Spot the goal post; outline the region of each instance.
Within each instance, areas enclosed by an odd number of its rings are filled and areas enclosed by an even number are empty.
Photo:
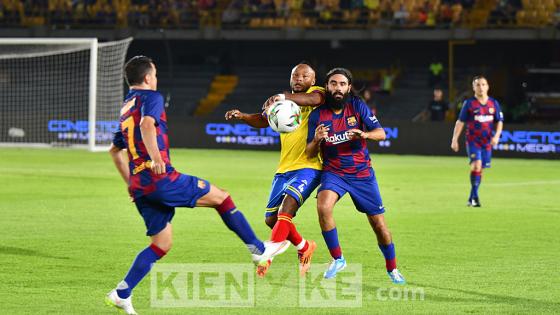
[[[110,145],[112,134],[118,127],[119,109],[124,95],[123,70],[126,54],[132,38],[128,38],[118,41],[100,42],[95,38],[0,38],[0,146],[58,147],[87,148],[92,151],[105,150]]]

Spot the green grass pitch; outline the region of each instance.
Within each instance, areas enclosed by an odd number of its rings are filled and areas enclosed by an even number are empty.
[[[410,284],[394,289],[398,293],[407,288],[424,290],[423,298],[378,299],[378,290],[393,288],[384,270],[384,262],[366,218],[355,210],[348,195],[334,208],[341,245],[348,263],[362,263],[362,308],[310,308],[280,307],[282,296],[270,301],[270,305],[244,308],[150,308],[150,278],[146,278],[134,291],[134,305],[140,314],[308,314],[481,313],[560,313],[560,231],[560,161],[494,159],[492,169],[485,171],[480,191],[483,208],[466,208],[469,185],[467,161],[465,157],[436,157],[373,155],[373,163],[387,210],[386,217],[394,239],[399,267]],[[122,279],[136,254],[148,244],[142,220],[128,197],[125,185],[114,168],[108,154],[69,150],[0,149],[0,312],[4,314],[112,314],[117,312],[103,304],[104,295]],[[208,150],[172,150],[172,161],[179,171],[200,176],[229,191],[260,237],[266,240],[270,233],[264,222],[263,212],[279,154],[275,152]],[[174,248],[160,263],[248,263],[249,257],[243,245],[223,224],[213,209],[178,209],[174,222]],[[311,197],[298,214],[295,222],[303,236],[317,241],[318,246],[311,270],[321,272],[330,258],[320,233],[315,207],[317,202]],[[273,277],[280,275],[274,265],[295,264],[294,248],[274,261],[269,274]]]

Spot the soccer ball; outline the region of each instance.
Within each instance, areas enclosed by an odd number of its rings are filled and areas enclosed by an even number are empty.
[[[297,129],[300,125],[301,119],[301,112],[299,106],[293,102],[289,100],[284,100],[282,101],[277,101],[271,105],[267,112],[267,117],[270,127],[275,131],[281,133],[288,133],[292,132]]]

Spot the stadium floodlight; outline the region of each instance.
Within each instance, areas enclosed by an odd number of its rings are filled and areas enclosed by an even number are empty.
[[[50,147],[56,146],[86,148],[92,151],[105,150],[111,142],[112,133],[118,126],[119,111],[123,96],[123,68],[127,51],[132,38],[115,41],[99,43],[96,38],[0,38],[0,146],[13,146]]]

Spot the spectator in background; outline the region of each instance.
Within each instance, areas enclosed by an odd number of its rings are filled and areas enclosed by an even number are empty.
[[[276,17],[276,10],[275,3],[271,0],[262,0],[260,5],[259,8],[259,12],[261,13],[261,17],[267,17],[269,18]]]
[[[278,18],[279,17],[288,18],[290,15],[290,7],[288,1],[289,0],[281,0],[278,2],[278,6],[276,8]]]
[[[377,107],[375,102],[374,101],[373,93],[370,89],[366,88],[367,89],[364,89],[361,96],[365,103],[367,104],[371,111],[373,115],[376,115],[377,113]]]
[[[516,12],[522,7],[520,0],[501,0],[497,2],[495,9],[491,13],[491,22],[495,24],[514,24],[516,16]]]
[[[391,70],[386,70],[384,69],[380,71],[381,85],[381,87],[380,92],[386,94],[392,94],[393,89],[393,85],[395,77],[395,74],[392,73]]]
[[[398,6],[398,9],[394,11],[393,16],[394,24],[400,26],[404,26],[409,18],[410,14],[407,10],[405,5],[404,4],[401,0]]]
[[[243,0],[233,0],[223,12],[222,17],[222,22],[226,24],[235,23],[240,22],[243,9]]]
[[[443,72],[444,68],[442,63],[441,62],[433,59],[429,67],[429,86],[433,88],[434,87],[443,83]]]
[[[430,114],[430,121],[444,121],[445,119],[446,113],[449,108],[449,103],[443,99],[443,90],[439,87],[435,87],[433,93],[433,100],[429,104],[427,110]]]
[[[319,16],[315,10],[315,9],[317,2],[318,1],[312,0],[304,0],[302,4],[302,7],[304,15],[310,17],[315,17],[315,18]]]

